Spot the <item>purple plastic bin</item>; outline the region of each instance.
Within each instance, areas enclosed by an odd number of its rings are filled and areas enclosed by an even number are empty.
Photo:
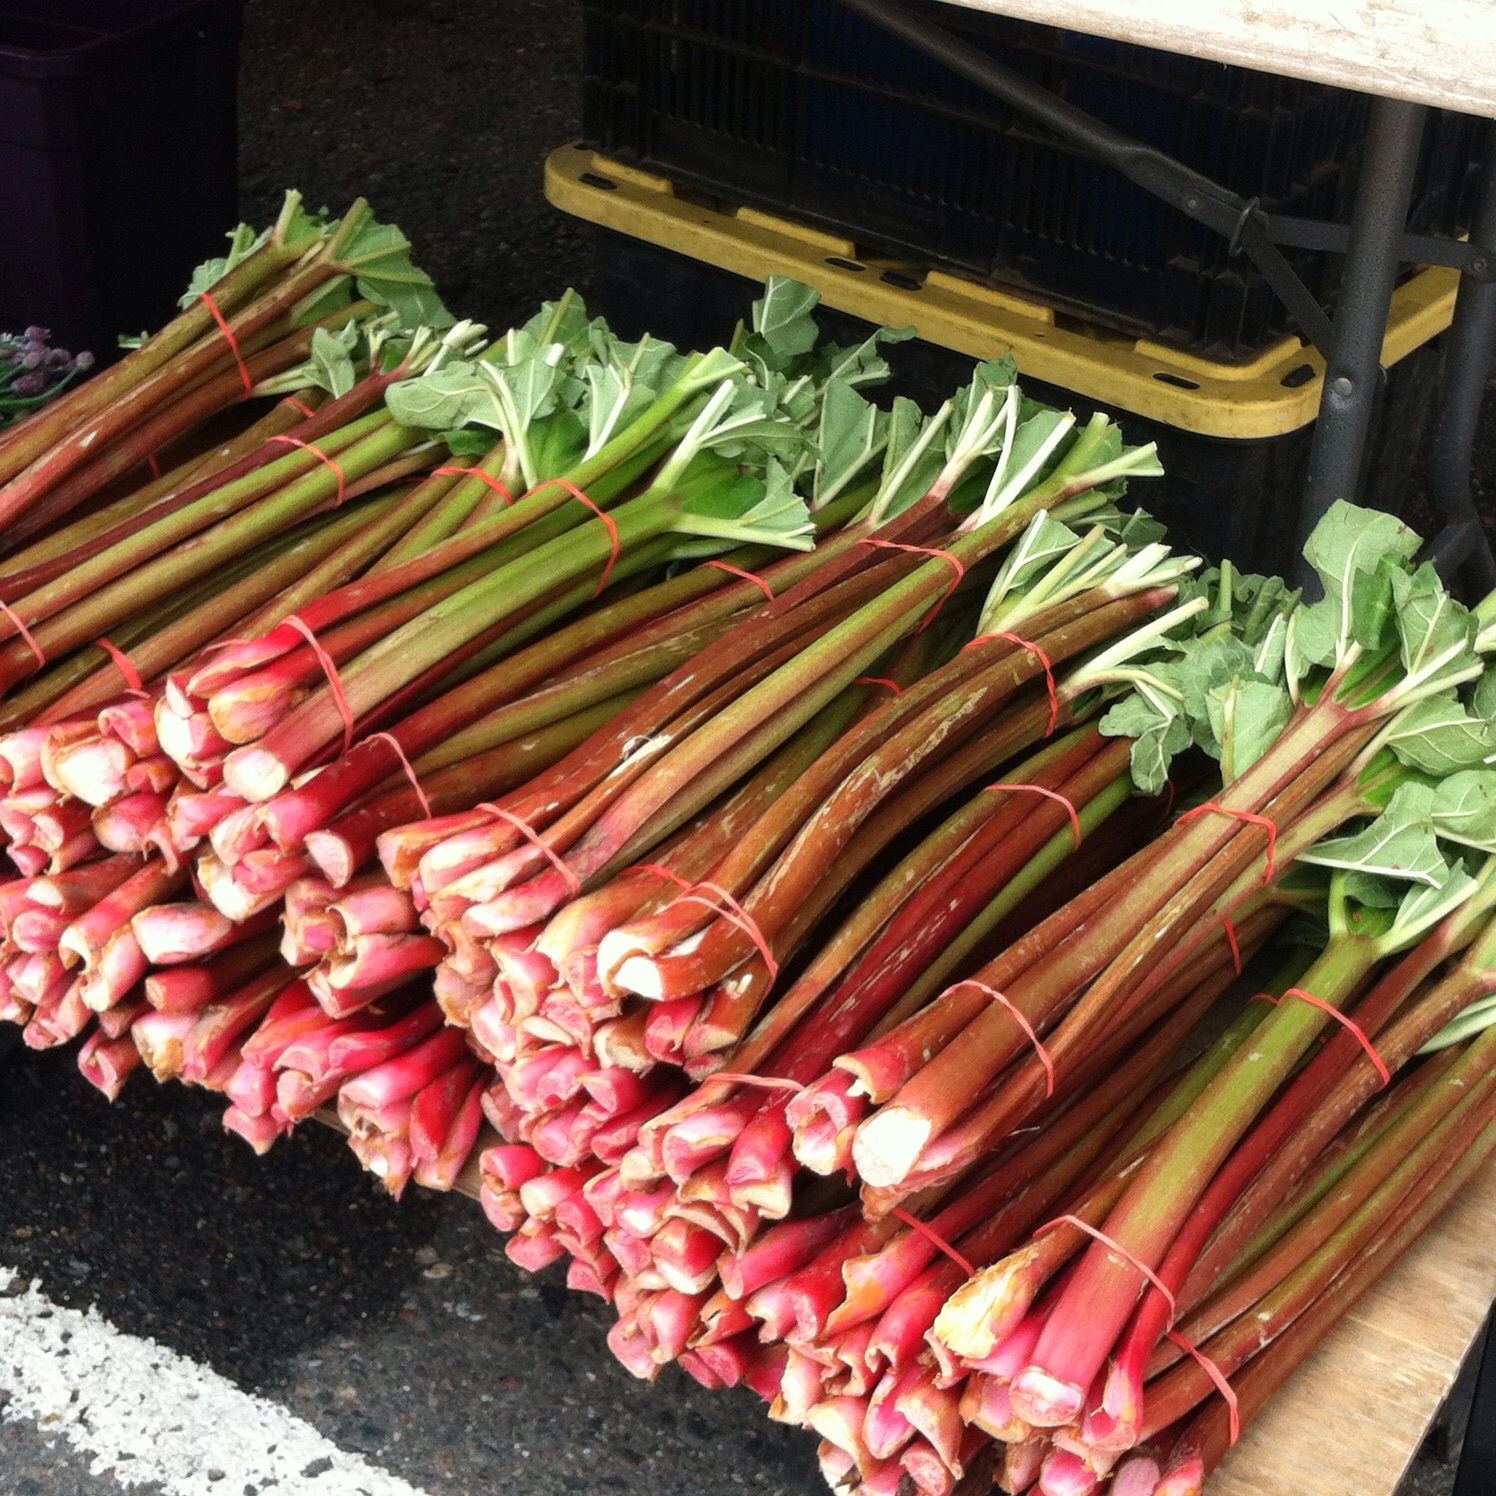
[[[236,215],[236,83],[242,0],[0,0],[0,327],[49,326],[57,344],[112,360],[118,335],[153,328],[169,317],[194,264],[220,251]]]

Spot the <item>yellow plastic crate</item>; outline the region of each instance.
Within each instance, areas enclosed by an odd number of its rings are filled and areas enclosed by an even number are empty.
[[[1294,336],[1242,363],[1217,362],[1083,322],[1029,297],[905,261],[862,255],[851,240],[755,209],[708,204],[664,179],[571,144],[551,152],[545,168],[546,195],[554,206],[585,220],[754,280],[777,272],[816,285],[827,305],[874,322],[915,326],[922,339],[981,359],[1012,353],[1022,374],[1197,435],[1241,439],[1277,437],[1302,428],[1316,418],[1324,364],[1318,352]],[[1409,278],[1394,292],[1382,363],[1392,365],[1448,327],[1459,275],[1453,270],[1427,267]]]

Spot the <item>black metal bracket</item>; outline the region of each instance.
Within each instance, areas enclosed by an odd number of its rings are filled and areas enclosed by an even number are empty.
[[[842,3],[1045,126],[1073,146],[1108,165],[1192,219],[1220,233],[1234,254],[1244,252],[1293,314],[1301,331],[1329,362],[1334,338],[1330,318],[1282,255],[1279,245],[1347,254],[1354,226],[1266,213],[1255,198],[1248,200],[1154,147],[1141,143],[1063,100],[923,16],[911,13],[900,0],[842,0]],[[1477,243],[1404,232],[1396,247],[1399,262],[1447,266],[1479,280],[1496,279],[1496,253]]]

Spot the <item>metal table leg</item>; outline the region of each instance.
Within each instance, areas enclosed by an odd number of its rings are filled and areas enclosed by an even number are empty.
[[[1496,1338],[1492,1331],[1492,1322],[1488,1321],[1484,1337],[1479,1370],[1452,1496],[1487,1496],[1496,1486],[1496,1353]]]
[[[1440,392],[1441,399],[1429,463],[1429,496],[1441,529],[1428,553],[1443,576],[1461,574],[1472,601],[1496,589],[1496,566],[1471,494],[1471,459],[1478,420],[1496,344],[1496,283],[1462,277],[1446,348]],[[1496,125],[1486,127],[1485,173],[1471,239],[1479,246],[1496,244]]]
[[[1298,549],[1335,500],[1356,498],[1360,469],[1381,371],[1381,352],[1397,274],[1426,111],[1422,106],[1377,97],[1372,102],[1347,255],[1333,325],[1333,336],[1300,512]],[[1302,561],[1296,579],[1318,597],[1318,580]]]

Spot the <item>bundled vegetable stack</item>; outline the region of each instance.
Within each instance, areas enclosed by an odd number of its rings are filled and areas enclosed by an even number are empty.
[[[1060,1496],[1196,1492],[1249,1417],[1481,1163],[1496,1140],[1491,1037],[1496,866],[1496,686],[1484,669],[1495,599],[1470,612],[1450,598],[1397,521],[1338,504],[1310,542],[1323,600],[1171,554],[1147,515],[1118,510],[1127,479],[1157,471],[1152,451],[1026,399],[1000,360],[928,418],[905,400],[880,410],[860,392],[887,374],[878,336],[853,349],[819,345],[810,290],[774,280],[727,350],[620,343],[569,295],[495,342],[442,313],[397,235],[355,209],[338,224],[308,218],[293,201],[274,230],[201,273],[183,316],[113,370],[0,439],[1,505],[21,526],[0,572],[6,607],[0,825],[20,876],[0,887],[6,946],[0,1007],[39,1046],[84,1036],[79,1065],[111,1096],[137,1065],[225,1093],[225,1124],[259,1149],[333,1105],[359,1157],[397,1196],[410,1180],[449,1189],[478,1155],[484,1208],[527,1268],[568,1258],[568,1282],[615,1305],[614,1352],[641,1377],[674,1360],[706,1385],[749,1384],[778,1417],[816,1430],[830,1483],[870,1495],[988,1483]]]

